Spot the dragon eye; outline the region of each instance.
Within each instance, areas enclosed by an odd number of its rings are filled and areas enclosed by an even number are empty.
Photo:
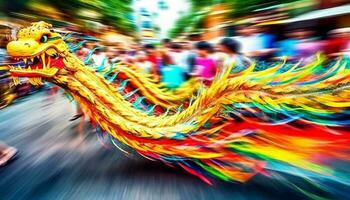
[[[42,36],[40,40],[41,43],[46,43],[48,40],[49,36],[46,34]]]

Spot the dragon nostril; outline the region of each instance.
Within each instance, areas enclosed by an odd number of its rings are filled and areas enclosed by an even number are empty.
[[[28,43],[25,43],[23,44],[29,47],[32,46]]]

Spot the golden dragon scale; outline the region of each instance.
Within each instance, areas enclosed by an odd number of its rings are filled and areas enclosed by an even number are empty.
[[[227,181],[245,182],[258,173],[272,177],[278,172],[282,172],[305,178],[313,183],[322,180],[330,180],[349,185],[349,175],[331,163],[349,161],[350,135],[348,130],[350,122],[350,88],[349,84],[350,72],[347,58],[340,58],[330,66],[323,66],[324,58],[318,54],[316,61],[304,66],[300,64],[288,65],[283,62],[265,70],[255,71],[255,64],[238,73],[230,74],[232,65],[208,87],[197,86],[183,94],[175,91],[170,93],[153,83],[151,78],[141,75],[135,68],[120,64],[114,65],[112,69],[108,67],[98,72],[94,68],[86,66],[69,50],[61,35],[52,30],[51,25],[44,22],[38,22],[20,30],[17,35],[17,40],[9,43],[7,47],[8,54],[14,58],[23,61],[23,66],[11,66],[7,67],[15,83],[19,83],[19,77],[28,77],[32,84],[41,84],[42,80],[52,82],[69,92],[81,106],[86,114],[105,131],[121,142],[134,149],[140,154],[148,158],[180,166],[188,172],[197,176],[207,183],[211,183],[214,177]],[[116,73],[121,73],[130,80],[133,88],[139,89],[139,94],[145,96],[149,104],[166,108],[177,108],[170,112],[165,112],[156,115],[139,108],[121,93],[109,78]],[[111,79],[117,81],[119,75]],[[187,102],[186,106],[180,106],[183,102]]]
[[[119,86],[119,92],[131,94],[137,93],[141,95],[151,104],[157,105],[159,109],[160,108],[164,110],[168,109],[173,110],[179,107],[179,102],[184,104],[188,103],[195,93],[200,86],[200,82],[194,78],[189,80],[180,87],[176,89],[168,89],[162,84],[156,81],[155,77],[152,75],[143,73],[138,69],[134,66],[128,63],[119,63],[108,66],[97,67],[96,71],[102,74],[111,82]]]

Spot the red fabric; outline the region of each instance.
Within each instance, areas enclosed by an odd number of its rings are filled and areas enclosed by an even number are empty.
[[[157,65],[157,56],[153,55],[149,55],[147,60],[151,62],[155,65]]]
[[[152,72],[159,80],[159,71],[157,67],[157,56],[155,55],[148,55],[148,56],[147,60],[152,63]]]
[[[331,54],[340,52],[345,49],[347,42],[348,41],[344,38],[334,38],[327,41],[326,42],[324,49],[326,54]]]

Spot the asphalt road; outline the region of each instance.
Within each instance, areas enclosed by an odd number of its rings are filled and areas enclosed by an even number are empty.
[[[61,93],[51,97],[44,92],[40,92],[17,101],[12,105],[0,111],[0,140],[18,148],[19,152],[18,158],[6,166],[0,169],[0,200],[19,200],[62,199],[67,200],[72,199],[148,199],[179,200],[188,199],[192,200],[201,199],[213,200],[218,199],[306,199],[304,195],[276,181],[262,176],[258,176],[244,184],[216,181],[213,186],[207,184],[179,168],[166,166],[162,163],[149,161],[136,155],[127,156],[115,147],[102,145],[97,138],[95,131],[86,122],[83,132],[79,128],[79,121],[69,122],[75,111],[74,103],[70,103]]]

